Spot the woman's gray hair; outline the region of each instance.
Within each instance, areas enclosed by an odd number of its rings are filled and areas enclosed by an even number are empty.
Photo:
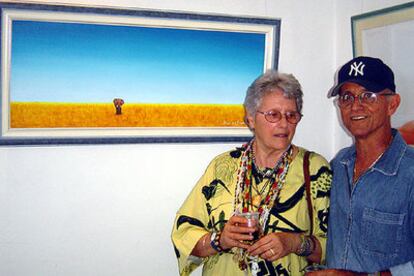
[[[247,119],[248,115],[252,116],[256,113],[257,109],[261,103],[264,96],[267,94],[276,90],[281,90],[286,98],[293,99],[296,101],[297,111],[301,114],[303,103],[303,94],[301,86],[298,80],[291,74],[280,73],[280,72],[273,70],[269,70],[262,75],[257,78],[248,88],[244,102],[245,116],[244,120],[247,126],[249,126]]]

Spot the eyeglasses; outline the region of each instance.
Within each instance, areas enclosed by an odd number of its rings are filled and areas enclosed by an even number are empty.
[[[256,112],[264,115],[265,119],[269,122],[274,123],[278,122],[284,117],[286,118],[287,122],[293,124],[297,124],[301,119],[303,115],[296,111],[288,112],[287,112],[283,114],[279,111],[275,110],[271,110],[266,112],[260,111],[256,111]]]
[[[393,96],[396,94],[390,93],[384,94],[380,94],[368,91],[365,91],[358,96],[354,95],[350,92],[346,92],[339,96],[337,102],[340,107],[345,107],[349,106],[353,104],[355,100],[357,97],[360,104],[369,105],[373,104],[377,102],[379,96]]]

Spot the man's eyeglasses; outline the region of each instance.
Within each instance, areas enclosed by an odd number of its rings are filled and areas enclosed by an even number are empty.
[[[396,94],[392,93],[380,94],[368,91],[366,91],[357,96],[354,95],[350,92],[346,92],[339,96],[337,102],[340,107],[345,107],[349,106],[353,104],[355,100],[357,97],[360,104],[369,105],[376,103],[378,100],[379,96],[393,96]]]
[[[271,110],[266,112],[260,111],[256,111],[256,112],[264,115],[265,119],[269,122],[274,123],[279,122],[282,118],[284,116],[286,118],[287,122],[292,124],[296,124],[301,120],[302,116],[303,115],[296,111],[288,112],[287,112],[283,114],[279,111],[275,110]]]

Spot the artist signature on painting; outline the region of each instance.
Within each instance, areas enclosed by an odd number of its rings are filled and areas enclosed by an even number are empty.
[[[239,127],[241,126],[245,126],[243,121],[223,121],[223,125],[226,126],[235,126]]]

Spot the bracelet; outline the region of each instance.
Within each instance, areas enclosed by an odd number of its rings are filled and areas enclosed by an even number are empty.
[[[320,242],[316,239],[316,237],[312,235],[309,236],[309,237],[311,240],[313,246],[312,247],[311,253],[312,253],[316,250],[317,244],[318,243]]]
[[[222,247],[221,248],[220,243],[221,231],[217,232],[213,231],[215,232],[212,232],[210,242],[211,247],[216,251],[219,252],[219,253],[224,251]]]
[[[312,253],[315,249],[315,243],[310,236],[300,235],[301,240],[301,244],[300,245],[296,251],[296,255],[306,257],[312,254]]]

